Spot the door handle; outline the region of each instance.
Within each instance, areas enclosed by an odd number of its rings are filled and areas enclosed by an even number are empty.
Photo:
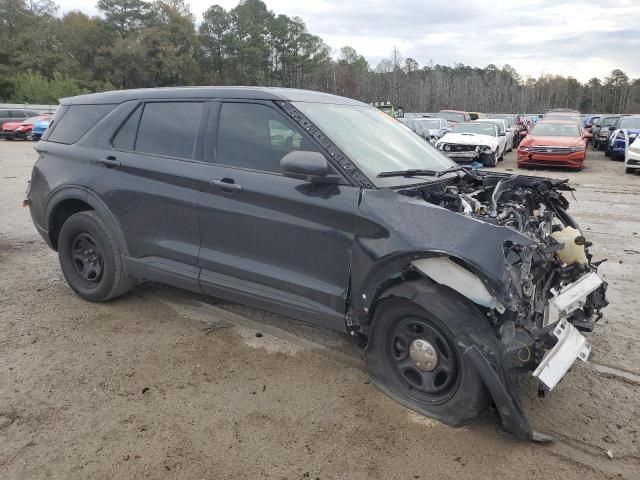
[[[97,162],[103,165],[104,165],[108,168],[113,168],[121,166],[121,162],[117,161],[116,157],[114,156],[106,156],[108,157],[99,158]]]
[[[235,183],[234,179],[226,178],[221,179],[213,179],[209,181],[209,184],[218,188],[226,192],[231,193],[238,191],[243,191],[243,187],[240,185]]]

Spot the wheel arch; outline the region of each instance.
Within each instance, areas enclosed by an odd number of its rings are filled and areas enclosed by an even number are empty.
[[[126,242],[118,221],[113,214],[98,195],[84,187],[75,185],[63,187],[52,192],[47,201],[44,216],[51,246],[57,251],[58,245],[58,238],[62,225],[67,218],[76,213],[83,211],[93,210],[107,223],[112,230],[118,242],[121,251],[124,256],[128,253]]]
[[[386,297],[390,291],[399,292],[399,285],[418,279],[428,283],[440,284],[455,291],[476,305],[494,308],[500,304],[496,299],[496,283],[481,271],[477,266],[457,255],[440,251],[425,251],[400,254],[383,260],[373,267],[362,283],[360,289],[355,292],[352,298],[351,326],[348,321],[347,329],[356,330],[366,335],[371,323],[376,303]],[[492,297],[494,302],[482,305],[467,296],[461,288],[456,288],[455,284],[443,282],[440,278],[427,274],[420,266],[420,262],[429,259],[445,259],[452,263],[460,272],[466,272],[469,278],[477,279],[477,288],[485,288],[485,295]]]

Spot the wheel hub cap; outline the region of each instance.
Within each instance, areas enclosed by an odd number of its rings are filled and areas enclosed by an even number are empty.
[[[417,368],[423,371],[432,371],[437,366],[438,360],[438,356],[435,348],[427,341],[423,339],[416,339],[411,342],[409,354],[411,359]]]

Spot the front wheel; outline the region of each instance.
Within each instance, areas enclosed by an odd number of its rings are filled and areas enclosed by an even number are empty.
[[[93,211],[84,211],[70,216],[63,224],[58,239],[58,252],[59,260],[64,277],[71,288],[83,299],[94,302],[102,302],[124,294],[130,287],[132,283],[125,271],[118,243],[108,225]]]
[[[489,395],[479,375],[467,357],[463,355],[459,343],[473,344],[473,340],[468,335],[469,327],[462,311],[457,311],[450,305],[439,304],[447,295],[434,297],[429,311],[407,299],[396,297],[382,300],[375,310],[372,330],[365,353],[366,364],[375,385],[392,398],[410,409],[448,424],[456,426],[467,423],[486,410],[489,402]],[[481,318],[473,320],[485,321]]]
[[[482,162],[485,167],[494,167],[497,165],[498,159],[498,154],[496,150],[488,159],[484,158],[483,158]]]

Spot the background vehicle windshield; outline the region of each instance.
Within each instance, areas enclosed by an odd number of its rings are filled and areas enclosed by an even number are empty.
[[[533,136],[548,136],[571,137],[579,137],[580,133],[577,125],[571,124],[537,123],[533,128],[529,134]]]
[[[372,107],[313,103],[296,102],[293,104],[319,128],[372,179],[382,172],[412,169],[422,169],[440,171],[456,165],[422,138],[404,127],[393,118]]]
[[[458,124],[452,128],[451,133],[467,133],[480,134],[492,136],[496,136],[496,129],[495,125],[491,124],[481,123],[467,123],[463,124]]]
[[[624,129],[640,129],[640,117],[624,117],[620,120],[620,124],[619,128]]]
[[[427,129],[440,129],[441,125],[439,120],[431,119],[426,119],[422,120],[415,120],[422,128]]]
[[[606,127],[610,126],[614,126],[617,121],[620,118],[616,116],[617,117],[605,117],[601,122],[601,126]]]
[[[460,113],[442,111],[438,113],[438,117],[443,118],[449,121],[458,122],[464,121],[464,115]]]
[[[478,123],[493,124],[497,126],[500,132],[504,132],[505,128],[504,120],[500,119],[481,119],[477,120]]]
[[[515,116],[506,114],[492,114],[487,117],[491,118],[500,119],[504,119],[508,122],[509,126],[510,126],[516,123],[516,119]]]

